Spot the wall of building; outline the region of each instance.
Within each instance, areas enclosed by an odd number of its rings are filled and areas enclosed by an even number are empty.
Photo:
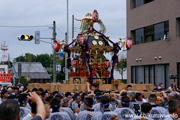
[[[4,70],[7,74],[8,72],[8,65],[0,65],[0,73],[4,73]]]
[[[134,45],[132,47],[127,53],[127,69],[128,69],[127,73],[127,77],[128,83],[130,83],[132,78],[131,73],[131,66],[147,65],[156,64],[169,64],[170,70],[170,74],[172,74],[176,75],[177,73],[177,63],[180,62],[180,55],[179,53],[180,49],[179,44],[180,46],[180,37],[176,35],[177,31],[176,30],[176,18],[180,17],[180,11],[179,7],[180,5],[180,1],[178,0],[171,0],[173,1],[165,0],[155,0],[151,2],[136,8],[132,9],[131,10],[130,3],[134,0],[127,0],[127,37],[131,36],[131,32],[129,31],[133,30],[151,25],[165,21],[169,20],[169,34],[170,38],[168,41],[167,39],[163,40],[156,41]],[[155,60],[155,57],[159,58],[160,55],[163,58]],[[136,59],[140,59],[141,58],[142,60],[137,62]]]

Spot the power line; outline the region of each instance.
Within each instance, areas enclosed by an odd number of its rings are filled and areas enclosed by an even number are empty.
[[[50,25],[46,25],[34,26],[10,26],[4,25],[0,25],[0,27],[13,28],[30,28],[37,27],[35,28],[40,27],[52,27]]]
[[[60,33],[64,35],[64,34],[60,29],[56,27],[56,28]]]

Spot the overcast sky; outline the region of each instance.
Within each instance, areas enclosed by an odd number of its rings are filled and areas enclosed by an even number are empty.
[[[40,54],[44,53],[48,53],[48,54],[52,53],[52,48],[50,44],[45,43],[35,44],[34,41],[28,42],[18,41],[17,37],[22,34],[33,35],[35,31],[39,30],[41,33],[41,37],[46,38],[52,38],[52,29],[49,27],[35,27],[31,28],[3,27],[1,26],[44,26],[42,25],[52,26],[53,21],[56,21],[57,29],[57,40],[63,40],[65,36],[64,34],[67,30],[67,0],[1,0],[0,3],[0,44],[3,44],[3,41],[6,41],[9,47],[8,53],[9,53],[11,58],[14,58],[20,55],[27,53]],[[72,25],[71,27],[72,19],[72,14],[76,18],[80,19],[84,18],[86,13],[92,13],[94,9],[97,9],[100,18],[105,25],[107,30],[106,35],[110,35],[110,39],[114,41],[118,41],[118,38],[126,38],[126,0],[69,0],[69,41],[71,41],[71,37]],[[75,21],[75,36],[80,32],[79,30],[80,26],[80,22]],[[2,55],[2,51],[0,51],[0,59]],[[49,39],[45,41],[50,41]]]

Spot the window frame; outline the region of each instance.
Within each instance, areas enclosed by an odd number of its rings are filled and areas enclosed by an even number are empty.
[[[154,29],[154,41],[156,41],[161,40],[163,39],[158,39],[156,40],[155,37],[155,26],[159,24],[163,24],[164,29],[163,30],[164,33],[163,33],[165,36],[165,23],[166,21],[162,22],[154,24],[153,23]],[[164,37],[164,36],[163,35],[163,37]]]
[[[144,37],[144,27],[142,28],[136,29],[135,32],[135,44],[140,44],[145,43],[144,40],[145,42]],[[136,31],[139,30],[142,29],[143,29],[143,43],[141,40],[140,43],[137,43],[136,36]]]
[[[176,20],[176,36],[179,37],[180,37],[180,17],[177,17]]]
[[[164,69],[164,80],[163,82],[165,87],[168,87],[167,83],[168,77],[166,77],[170,74],[167,73],[167,68],[171,65],[168,63],[164,64],[157,64],[147,65],[135,66],[131,66],[131,83],[136,84],[140,84],[138,83],[137,82],[137,78],[138,80],[137,75],[137,67],[144,67],[144,73],[143,71],[144,77],[144,81],[143,79],[144,84],[156,84],[156,75],[157,75],[155,71],[157,65],[163,65]],[[148,67],[148,81],[145,81],[145,77],[146,75],[145,71],[145,67]],[[179,74],[180,68],[179,66],[179,70],[178,67],[179,64],[180,67],[180,64],[180,63],[176,63],[178,64],[177,66],[178,71],[177,69],[177,71]],[[151,67],[153,70],[153,76],[151,76],[151,69],[150,71]],[[134,78],[133,76],[133,72],[135,72],[134,74]],[[135,69],[134,71],[132,70]],[[151,78],[152,77],[154,78]],[[151,81],[152,80],[154,81]]]
[[[136,6],[136,1],[140,1],[138,0],[131,0],[130,3],[130,8],[132,9],[137,8],[146,4],[153,2],[155,0],[152,0],[148,2],[145,3],[146,0],[142,0],[143,2],[143,4],[138,6]]]
[[[136,30],[132,30],[130,31],[131,35],[131,38],[134,38],[133,46],[134,45],[145,43],[148,43],[146,37],[148,36],[152,36],[152,41],[148,41],[151,42],[156,41],[163,40],[164,40],[164,35],[166,35],[166,39],[169,39],[170,32],[169,31],[169,20],[167,20],[165,21],[151,25],[140,28],[134,29]],[[155,26],[159,24],[163,24],[164,29],[163,30],[164,34],[162,38],[163,39],[158,39],[156,40],[155,37]],[[139,43],[135,42],[137,41],[136,38],[136,31],[141,29],[142,29],[143,29],[144,34],[143,35],[143,42]],[[147,35],[145,35],[145,31],[146,33],[145,29],[148,27],[151,27],[149,26],[153,26],[153,34]],[[168,22],[168,30],[165,29],[167,29],[165,23]],[[168,36],[167,34],[168,31]]]

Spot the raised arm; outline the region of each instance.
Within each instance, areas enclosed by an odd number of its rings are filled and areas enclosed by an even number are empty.
[[[46,113],[44,104],[43,103],[41,99],[36,93],[37,92],[29,92],[29,96],[28,97],[31,101],[36,103],[37,107],[37,115],[35,116],[39,116],[43,119],[41,120],[45,120]]]
[[[161,91],[163,96],[163,99],[167,99],[167,95],[166,95],[165,91]]]
[[[87,92],[90,92],[90,86],[89,82],[86,82]]]

